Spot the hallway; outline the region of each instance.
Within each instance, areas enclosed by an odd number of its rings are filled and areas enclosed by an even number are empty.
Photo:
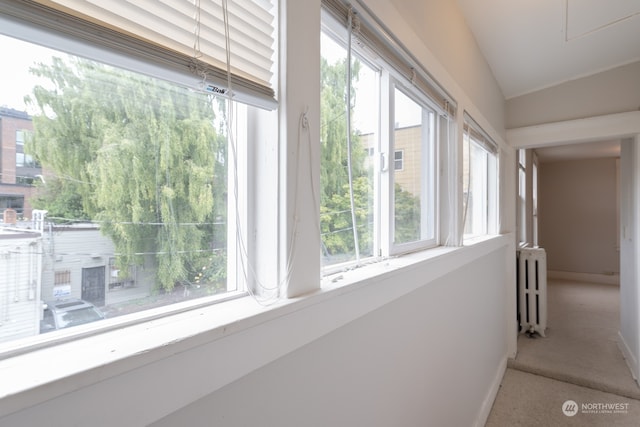
[[[619,328],[619,287],[614,285],[549,280],[548,289],[548,320],[547,337],[530,338],[523,334],[518,336],[518,354],[514,360],[510,360],[493,408],[486,425],[491,427],[512,426],[568,426],[572,425],[589,426],[636,426],[640,417],[640,388],[633,379],[617,343],[617,335]],[[567,399],[577,403],[578,412],[572,418],[564,415],[562,408]]]

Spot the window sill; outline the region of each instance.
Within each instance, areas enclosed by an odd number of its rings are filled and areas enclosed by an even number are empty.
[[[494,238],[498,236],[496,235],[489,234],[487,235],[468,235],[464,236],[463,241],[463,245],[465,246],[469,246],[477,244]]]
[[[96,418],[102,420],[100,425],[118,425],[126,422],[118,412],[103,408],[101,397],[123,387],[136,395],[137,413],[144,414],[146,406],[157,409],[144,416],[158,416],[159,412],[177,410],[184,402],[164,402],[161,410],[152,390],[158,387],[170,387],[175,395],[188,402],[212,392],[332,331],[417,289],[473,260],[511,245],[511,235],[493,237],[470,247],[440,247],[396,258],[343,273],[340,280],[325,279],[322,288],[312,294],[280,301],[266,308],[249,297],[242,297],[211,306],[207,306],[88,336],[6,359],[0,361],[0,417],[44,403],[48,405],[86,399],[87,411],[97,411]],[[197,377],[187,375],[179,368],[185,366],[203,366]]]

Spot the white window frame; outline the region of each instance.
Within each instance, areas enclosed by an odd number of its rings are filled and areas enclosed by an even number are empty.
[[[259,226],[270,231],[261,233],[273,235],[277,229],[277,214],[265,215],[256,205],[272,207],[277,212],[271,201],[278,197],[278,172],[273,170],[271,162],[277,161],[278,151],[275,146],[278,142],[278,138],[264,137],[262,134],[277,135],[276,111],[267,111],[249,104],[234,103],[233,141],[236,147],[228,150],[228,171],[227,280],[226,292],[152,310],[147,313],[143,311],[130,318],[112,319],[104,324],[97,322],[72,337],[80,338],[117,329],[207,305],[216,304],[251,294],[260,299],[280,297],[282,289],[278,282],[280,273],[277,268],[277,239],[263,239],[271,248],[258,247],[257,238],[249,232]],[[136,58],[127,51],[120,51],[74,37],[70,31],[53,27],[42,27],[8,15],[0,14],[0,34],[111,65],[115,67],[131,70],[183,86],[189,82],[193,83],[193,76],[177,72],[175,68],[163,68],[156,63],[146,63],[143,58]],[[20,354],[37,348],[58,344],[50,335],[46,337],[37,336],[29,340],[29,344],[0,355],[4,358],[13,353]],[[265,146],[251,150],[249,141],[260,140]],[[267,103],[267,107],[273,107],[273,103]],[[262,165],[263,159],[269,166]],[[236,193],[238,200],[234,200]]]
[[[324,276],[346,270],[367,262],[381,254],[379,242],[380,228],[380,180],[379,173],[381,166],[379,159],[381,134],[378,128],[375,132],[373,145],[366,148],[367,159],[372,160],[373,174],[372,181],[374,198],[373,207],[373,236],[372,255],[358,259],[326,265],[321,265],[321,275]],[[347,30],[330,14],[323,8],[321,12],[321,32],[342,48],[347,50]],[[377,61],[372,57],[371,52],[367,52],[362,49],[353,48],[352,53],[352,61],[357,60],[374,71],[377,75],[378,87],[381,77],[382,71]],[[376,97],[380,98],[380,92],[379,90]]]
[[[438,223],[439,205],[437,197],[438,175],[436,171],[438,167],[438,144],[437,139],[439,122],[436,108],[429,99],[410,86],[410,82],[402,83],[401,77],[396,75],[391,78],[388,92],[390,97],[389,111],[381,113],[390,118],[389,127],[388,153],[394,153],[392,158],[395,164],[395,125],[396,121],[395,112],[395,90],[399,91],[422,108],[422,139],[420,173],[421,189],[420,200],[421,206],[420,225],[421,235],[418,240],[410,242],[395,243],[395,168],[388,168],[387,176],[381,178],[389,181],[387,199],[381,202],[389,204],[389,220],[383,223],[388,225],[390,231],[389,240],[382,243],[388,245],[386,251],[383,245],[383,253],[390,256],[402,254],[437,246],[439,242],[439,228]],[[383,88],[382,93],[387,93]]]
[[[371,49],[355,44],[352,48],[352,55],[380,73],[379,132],[378,144],[374,148],[374,159],[381,159],[374,163],[374,258],[383,258],[439,246],[440,229],[439,225],[440,209],[438,201],[438,191],[439,185],[437,172],[439,159],[440,131],[441,117],[444,113],[427,97],[396,71],[379,56],[375,56]],[[397,89],[423,109],[423,143],[422,170],[423,174],[421,188],[421,228],[423,236],[427,230],[429,235],[412,242],[394,244],[394,186],[395,158],[394,135],[395,129],[394,106],[394,92]],[[346,39],[341,35],[347,32],[342,25],[323,9],[322,18],[322,31],[346,49]],[[340,264],[324,266],[322,272],[325,276],[350,267],[360,262],[358,260]],[[403,154],[403,165],[407,162]]]
[[[518,245],[521,247],[527,246],[528,242],[527,241],[527,152],[524,148],[517,151],[517,163],[518,167],[517,184],[517,223]]]
[[[468,205],[463,213],[465,220],[463,224],[463,243],[467,243],[478,237],[498,234],[498,202],[499,198],[498,191],[499,151],[496,144],[478,127],[472,119],[465,118],[465,125],[472,131],[465,131],[463,135],[463,142],[467,156],[469,176],[481,177],[478,179],[473,179],[473,183],[467,183],[474,188],[468,188],[475,197],[474,203],[481,202],[480,210],[474,210],[475,215],[471,215]],[[472,165],[472,149],[478,150],[482,155],[482,159]],[[472,233],[465,233],[466,225],[471,223]]]

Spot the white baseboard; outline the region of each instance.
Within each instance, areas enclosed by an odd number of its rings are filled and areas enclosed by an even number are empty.
[[[637,358],[633,353],[627,344],[624,338],[620,332],[618,332],[618,346],[623,354],[625,361],[631,372],[634,379],[638,382],[639,375],[638,371],[639,367]]]
[[[574,272],[558,271],[548,270],[547,275],[548,279],[557,279],[572,280],[584,282],[619,285],[620,283],[620,278],[619,274],[613,274],[609,275],[605,274],[585,273]]]
[[[485,426],[493,406],[495,400],[503,379],[507,366],[507,358],[504,357],[499,366],[493,381],[484,400],[477,418],[474,427],[481,427]]]

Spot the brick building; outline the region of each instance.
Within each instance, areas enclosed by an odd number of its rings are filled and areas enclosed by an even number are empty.
[[[25,153],[24,146],[26,138],[34,130],[31,118],[28,113],[5,107],[0,107],[0,213],[9,208],[16,210],[18,218],[30,218],[32,209],[29,200],[34,194],[36,189],[33,184],[35,179],[43,173],[39,164],[29,155]]]

